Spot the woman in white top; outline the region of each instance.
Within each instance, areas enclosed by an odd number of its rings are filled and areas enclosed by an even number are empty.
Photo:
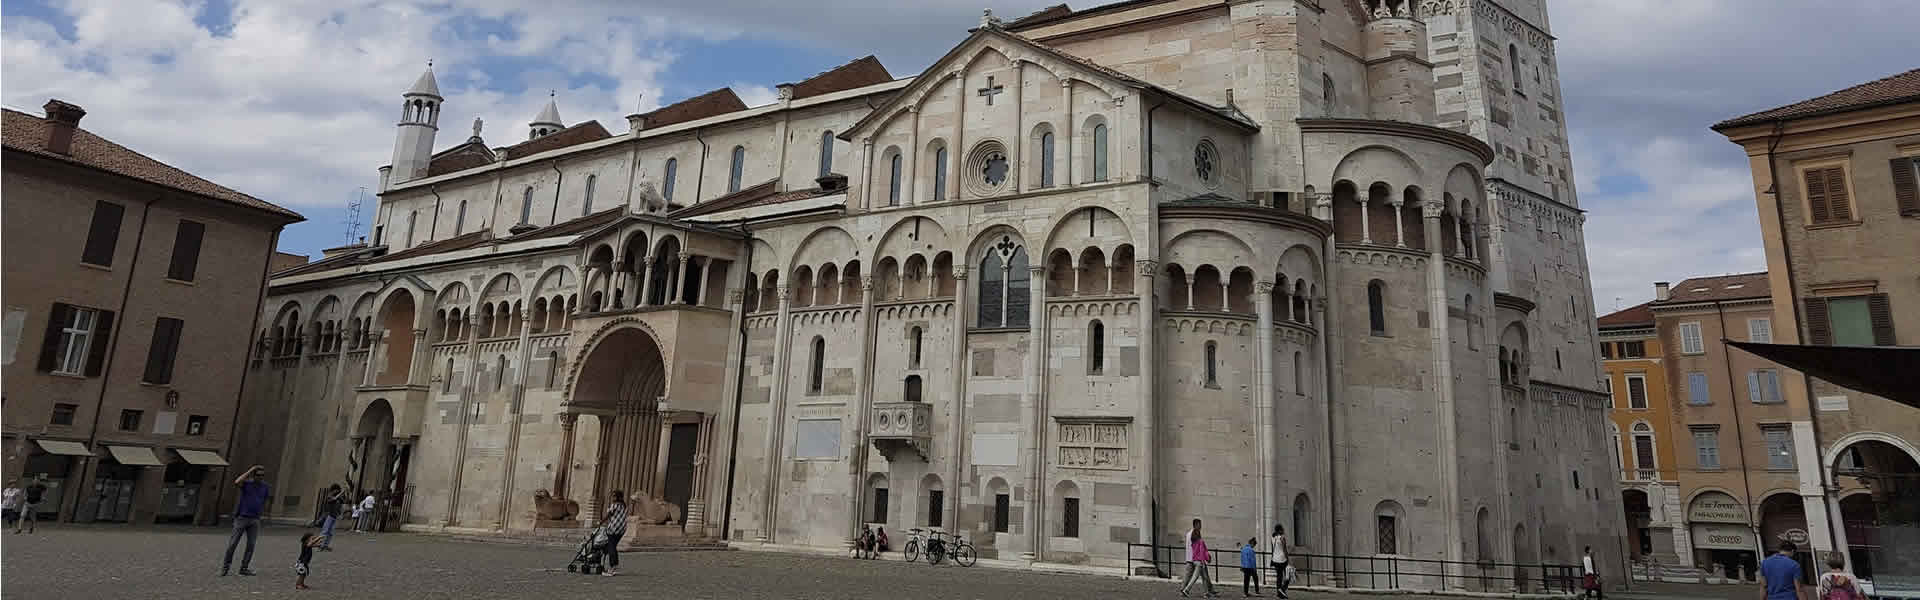
[[[1289,558],[1287,553],[1288,541],[1283,525],[1275,524],[1270,542],[1270,563],[1274,570],[1276,579],[1276,592],[1278,598],[1288,598],[1286,591],[1290,583],[1288,576]]]
[[[1836,551],[1828,554],[1827,563],[1831,570],[1820,575],[1817,581],[1817,599],[1822,600],[1862,600],[1867,597],[1859,590],[1857,577],[1845,570],[1846,562],[1845,557]]]

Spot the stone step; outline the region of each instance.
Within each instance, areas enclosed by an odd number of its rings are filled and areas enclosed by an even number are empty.
[[[577,548],[585,539],[585,532],[574,536],[562,537],[535,536],[520,534],[509,536],[471,535],[450,534],[443,536],[455,540],[488,543],[509,544],[562,548]],[[620,551],[624,553],[636,552],[732,551],[724,542],[702,539],[667,540],[654,539],[644,542],[630,545],[623,543]]]

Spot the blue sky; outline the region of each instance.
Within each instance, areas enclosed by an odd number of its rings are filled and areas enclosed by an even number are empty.
[[[283,250],[309,255],[346,241],[345,206],[389,159],[398,96],[432,58],[455,132],[477,115],[495,146],[524,138],[526,125],[553,89],[568,124],[595,118],[615,132],[624,130],[623,115],[727,85],[752,104],[771,101],[776,83],[795,81],[863,55],[876,54],[896,76],[912,75],[963,38],[984,5],[1011,19],[1052,3],[1045,0],[824,0],[770,3],[759,0],[604,0],[375,2],[367,0],[0,0],[0,104],[35,114],[49,97],[80,104],[90,111],[82,126],[173,165],[308,215],[283,235]],[[1551,0],[1549,6],[1586,230],[1597,305],[1603,312],[1649,299],[1652,281],[1763,269],[1749,173],[1740,150],[1706,128],[1715,121],[1824,93],[1914,67],[1910,0],[1683,0]],[[1852,32],[1810,39],[1802,23],[1817,21],[1851,23]],[[441,147],[459,141],[442,134]]]

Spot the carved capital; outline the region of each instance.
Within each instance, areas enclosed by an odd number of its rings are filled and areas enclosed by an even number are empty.
[[[577,413],[566,412],[558,414],[558,421],[564,431],[571,432],[575,426],[577,421]]]
[[[1422,204],[1423,214],[1423,218],[1438,219],[1445,210],[1445,205],[1443,201],[1435,200],[1429,200]]]
[[[622,272],[626,270],[626,263],[623,261],[617,260],[612,262],[612,270]]]
[[[859,278],[861,288],[863,292],[871,292],[874,286],[874,280],[872,276],[865,276]]]
[[[728,290],[728,304],[739,304],[743,302],[745,293],[745,290],[738,288],[733,288]]]
[[[968,266],[963,264],[953,266],[953,272],[952,277],[956,280],[966,280],[968,276]]]
[[[784,304],[790,301],[791,297],[790,288],[786,285],[779,285],[776,294],[779,302]]]
[[[418,329],[413,329],[412,331],[414,336],[416,340],[423,339],[429,331],[423,327]]]
[[[683,265],[688,262],[693,255],[687,252],[679,252],[677,256],[678,261]]]
[[[1274,290],[1276,286],[1276,282],[1263,280],[1256,283],[1256,288],[1260,294],[1271,294]]]
[[[1045,266],[1034,264],[1030,264],[1028,268],[1030,276],[1038,278],[1041,277],[1045,277],[1047,270]]]
[[[1158,261],[1148,260],[1136,260],[1136,273],[1141,277],[1148,278],[1152,278],[1156,276],[1159,265]]]

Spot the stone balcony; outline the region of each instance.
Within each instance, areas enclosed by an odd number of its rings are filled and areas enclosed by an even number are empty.
[[[872,444],[890,461],[895,460],[898,453],[904,450],[911,450],[925,460],[930,450],[931,432],[931,405],[923,402],[878,402],[873,404],[870,422],[871,430],[869,436]]]

